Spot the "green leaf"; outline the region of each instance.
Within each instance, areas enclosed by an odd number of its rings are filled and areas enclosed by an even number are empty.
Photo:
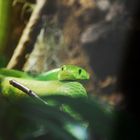
[[[112,133],[113,127],[114,129],[115,116],[115,112],[112,110],[111,110],[109,105],[105,104],[101,104],[101,102],[95,98],[75,98],[64,96],[49,96],[51,97],[46,97],[46,101],[48,99],[55,100],[55,101],[65,105],[67,105],[74,111],[80,115],[83,120],[89,123],[90,129],[91,127],[94,131],[96,135],[97,134],[104,137],[109,138]]]
[[[38,137],[41,135],[46,135],[47,138],[49,133],[54,137],[61,139],[76,140],[76,137],[75,137],[64,127],[67,122],[75,122],[74,118],[73,118],[68,114],[64,112],[59,110],[58,108],[47,105],[45,105],[39,102],[25,98],[11,101],[4,100],[0,103],[1,107],[0,116],[0,134],[3,139],[29,139],[27,138],[33,139]],[[43,129],[42,133],[36,135],[36,132],[40,130],[41,126]],[[8,134],[10,135],[8,137],[7,133]]]

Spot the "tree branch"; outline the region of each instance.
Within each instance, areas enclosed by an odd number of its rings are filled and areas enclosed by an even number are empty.
[[[7,68],[11,69],[12,68],[21,69],[26,60],[25,54],[26,56],[26,54],[31,52],[34,46],[34,44],[36,40],[37,36],[39,33],[41,28],[40,23],[43,12],[47,2],[47,0],[37,0],[37,2],[32,14],[27,25],[26,26],[21,37],[17,46],[14,52],[12,57],[7,66]]]
[[[35,98],[39,100],[45,104],[49,104],[47,102],[42,99],[34,92],[30,89],[18,82],[14,80],[10,80],[9,83],[16,88],[20,90],[30,96]]]

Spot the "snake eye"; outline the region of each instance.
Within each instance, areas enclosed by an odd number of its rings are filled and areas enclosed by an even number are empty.
[[[78,70],[79,76],[81,74],[82,70],[80,69]]]
[[[64,68],[64,67],[62,67],[61,69],[63,72]]]
[[[66,69],[66,66],[65,65],[61,67],[61,69],[62,71]]]

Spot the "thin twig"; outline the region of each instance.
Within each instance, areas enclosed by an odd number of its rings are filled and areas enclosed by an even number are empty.
[[[38,34],[40,32],[41,26],[39,24],[42,16],[41,16],[46,5],[47,1],[48,0],[37,0],[37,2],[34,10],[33,11],[33,12],[30,18],[28,23],[25,28],[22,35],[16,48],[11,59],[6,67],[10,69],[13,68],[21,69],[26,60],[25,54],[26,56],[26,54],[31,52],[33,48],[35,42]]]
[[[49,104],[47,102],[40,98],[37,94],[27,87],[18,82],[14,80],[10,80],[9,83],[16,88],[20,90],[28,95],[32,97],[34,97],[42,102],[46,104]]]

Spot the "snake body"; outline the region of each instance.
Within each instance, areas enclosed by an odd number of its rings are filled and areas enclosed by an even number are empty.
[[[81,83],[79,83],[79,80],[85,80],[89,79],[89,75],[83,68],[73,65],[64,65],[60,68],[54,69],[50,71],[40,74],[34,77],[24,72],[18,71],[16,70],[0,69],[0,85],[1,93],[2,93],[9,96],[9,94],[12,95],[21,96],[26,94],[10,85],[9,82],[10,80],[14,80],[22,84],[35,92],[40,96],[57,94],[58,95],[80,96],[87,96],[86,90],[85,89]]]

